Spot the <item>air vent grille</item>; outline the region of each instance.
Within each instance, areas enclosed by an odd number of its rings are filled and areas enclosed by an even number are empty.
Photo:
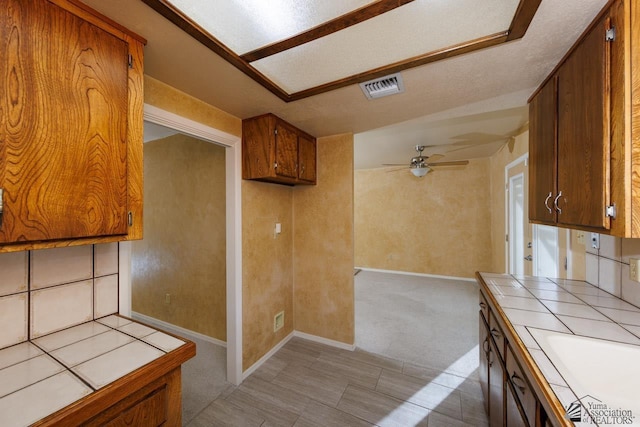
[[[374,99],[395,94],[404,92],[404,87],[400,73],[398,73],[391,75],[361,83],[360,86],[363,92],[368,99]]]

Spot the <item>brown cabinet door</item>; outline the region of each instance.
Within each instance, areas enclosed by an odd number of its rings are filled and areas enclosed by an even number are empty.
[[[301,134],[298,139],[298,146],[299,154],[298,152],[299,164],[299,179],[310,182],[316,182],[316,141]]]
[[[489,339],[490,344],[489,365],[489,410],[490,426],[494,427],[504,427],[504,373],[500,358],[499,353],[494,344],[493,340]]]
[[[284,124],[280,122],[276,124],[275,147],[275,159],[276,165],[275,172],[277,176],[291,178],[297,178],[298,137],[297,132]]]
[[[553,205],[556,194],[556,173],[557,169],[556,154],[556,107],[557,103],[556,78],[551,78],[531,101],[529,108],[530,129],[529,146],[529,220],[538,223],[552,224],[556,223],[556,210]]]
[[[0,243],[59,239],[123,234],[127,234],[127,140],[128,84],[127,43],[47,1],[37,0],[7,0],[0,11],[0,146],[0,188],[4,188],[4,213],[0,233]]]
[[[512,389],[510,384],[507,384],[505,388],[506,396],[506,427],[528,427],[529,425],[526,420],[522,417]]]
[[[576,225],[604,229],[609,229],[610,223],[605,214],[605,206],[609,204],[609,187],[610,173],[609,166],[610,150],[609,125],[610,121],[609,70],[609,47],[605,38],[609,18],[605,15],[584,38],[558,71],[558,184],[557,189],[561,196],[558,201],[558,205],[561,210],[558,214],[558,223],[569,226]]]
[[[479,316],[479,340],[480,346],[479,353],[479,379],[484,400],[485,413],[489,414],[489,390],[488,392],[489,384],[489,360],[490,348],[488,327],[481,310]]]

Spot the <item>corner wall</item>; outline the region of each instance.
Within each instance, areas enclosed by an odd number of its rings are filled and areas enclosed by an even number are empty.
[[[294,188],[294,314],[295,330],[347,344],[354,344],[354,236],[353,203],[354,195],[353,172],[353,134],[344,134],[317,139],[317,186],[299,186]]]
[[[490,223],[491,219],[489,158],[472,160],[467,166],[445,167],[439,168],[418,179],[405,169],[394,171],[388,168],[380,169],[358,170],[355,173],[355,265],[359,267],[469,278],[473,277],[475,272],[491,269],[492,252]]]

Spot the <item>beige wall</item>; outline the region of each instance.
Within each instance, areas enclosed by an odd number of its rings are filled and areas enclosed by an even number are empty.
[[[500,273],[506,272],[505,247],[505,225],[506,221],[505,210],[505,167],[510,163],[528,152],[528,138],[529,132],[526,131],[515,137],[515,142],[505,145],[495,154],[490,159],[491,177],[490,175],[491,184],[490,197],[492,209],[491,214],[491,244],[493,256],[492,264],[488,271]]]
[[[319,139],[318,168],[318,186],[312,188],[292,187],[249,181],[242,181],[243,257],[243,368],[246,370],[294,330],[294,321],[302,331],[351,344],[353,340],[353,245],[352,238],[353,219],[349,193],[352,189],[352,149],[353,139],[351,134]],[[145,102],[166,110],[235,135],[241,136],[241,120],[185,94],[161,82],[145,76]],[[276,334],[273,330],[273,317],[280,311],[285,311],[285,325]],[[273,233],[276,221],[282,223],[282,233],[275,239]],[[294,253],[294,228],[313,241],[300,236],[295,239],[296,249]],[[322,274],[316,278],[305,277],[304,271]],[[294,271],[301,287],[294,291]],[[323,217],[330,214],[334,220],[330,221]],[[340,206],[326,205],[327,200]],[[298,309],[294,309],[294,293]],[[321,325],[311,325],[318,320]]]
[[[492,250],[491,245],[491,214],[488,159],[477,159],[462,167],[439,168],[418,179],[406,170],[390,172],[388,168],[355,171],[355,265],[361,267],[461,277],[473,277],[475,271],[491,269]]]
[[[215,107],[182,92],[160,81],[146,75],[144,76],[144,99],[146,103],[200,123],[223,131],[236,136],[240,136],[242,130],[241,119],[231,115]]]
[[[293,187],[244,180],[242,184],[243,260],[243,369],[246,370],[289,334],[293,331]],[[285,314],[285,326],[275,333],[273,328],[274,316],[282,310]],[[274,231],[276,222],[282,223],[282,233],[276,236]]]
[[[180,133],[169,137],[144,143],[144,215],[145,227],[143,240],[132,242],[132,310],[137,312],[226,342],[226,285],[225,148]],[[165,299],[167,294],[171,296],[168,304]]]
[[[318,139],[318,186],[299,186],[294,189],[294,298],[295,330],[350,344],[354,343],[354,299],[353,276],[354,269],[353,178],[353,134],[347,134]]]

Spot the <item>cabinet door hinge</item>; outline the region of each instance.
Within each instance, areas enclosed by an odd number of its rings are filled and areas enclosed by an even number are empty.
[[[129,211],[128,214],[128,223],[129,227],[132,227],[133,225],[133,215],[131,211]]]
[[[274,130],[274,135],[278,135],[278,131],[276,127]]]
[[[613,205],[607,206],[605,208],[605,215],[615,220],[617,212],[615,204],[611,204]]]
[[[128,54],[128,67],[132,69],[133,69],[133,56],[130,54]]]
[[[605,37],[605,41],[610,42],[611,42],[615,41],[616,37],[616,31],[615,26],[612,26],[612,27],[606,30]]]

